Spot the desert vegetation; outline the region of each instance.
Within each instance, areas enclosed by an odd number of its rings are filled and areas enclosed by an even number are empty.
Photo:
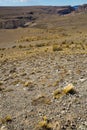
[[[62,7],[61,13],[58,9],[58,15],[55,11],[58,7],[36,7],[34,10],[32,6],[29,11],[27,6],[24,10],[26,16],[21,16],[23,12],[19,6],[16,11],[12,10],[14,15],[13,18],[24,20],[24,23],[28,22],[27,26],[21,27],[17,27],[9,29],[0,29],[0,129],[3,130],[87,130],[87,108],[86,104],[87,94],[87,28],[87,17],[86,8],[84,12],[85,6],[81,6],[77,12],[74,12],[73,8],[69,7]],[[11,20],[12,16],[8,10],[8,16],[6,13],[7,8],[3,8],[4,12],[0,12],[0,16],[4,16],[0,19],[8,18],[8,20]],[[72,10],[68,12],[67,8]],[[18,15],[17,10],[20,10]],[[26,8],[28,12],[26,13]],[[63,13],[65,9],[65,14]],[[29,17],[32,16],[32,18]]]

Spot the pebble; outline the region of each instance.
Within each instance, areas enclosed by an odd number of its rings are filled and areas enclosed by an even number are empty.
[[[87,122],[86,121],[84,122],[80,125],[78,130],[87,130]]]
[[[84,79],[78,79],[82,82],[85,82],[87,79],[86,78]]]
[[[2,126],[0,130],[8,130],[6,126]]]
[[[20,84],[16,84],[17,88],[19,85]]]
[[[80,125],[78,130],[87,130],[87,126],[83,125]]]

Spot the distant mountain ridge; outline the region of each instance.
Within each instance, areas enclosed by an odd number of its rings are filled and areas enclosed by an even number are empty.
[[[29,22],[34,22],[41,18],[46,16],[48,15],[52,16],[50,15],[57,15],[59,16],[71,14],[74,12],[74,14],[76,13],[87,12],[87,4],[83,4],[85,5],[69,6],[31,6],[27,7],[29,6],[25,7],[0,7],[0,28],[3,29],[11,29],[19,27],[26,27],[24,26],[28,24],[25,24]]]

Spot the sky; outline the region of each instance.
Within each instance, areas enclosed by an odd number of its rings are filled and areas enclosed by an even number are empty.
[[[68,5],[76,5],[87,4],[87,0],[0,0],[0,6],[26,6],[39,5],[51,5],[55,6]]]

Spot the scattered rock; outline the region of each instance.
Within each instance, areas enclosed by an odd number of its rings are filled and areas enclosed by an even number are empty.
[[[79,126],[79,130],[87,130],[87,122],[84,123]]]
[[[1,130],[8,130],[6,126],[2,126],[0,129]]]
[[[16,72],[16,68],[14,68],[10,70],[10,73],[15,73]]]
[[[87,67],[85,66],[86,64],[82,63],[81,62],[81,59],[83,56],[80,58],[77,58],[77,63],[81,63],[80,66],[79,64],[81,71],[82,69],[81,75],[77,75],[76,72],[76,68],[74,68],[74,64],[72,64],[75,58],[75,57],[71,55],[70,58],[67,54],[67,56],[63,55],[60,58],[59,52],[54,53],[56,54],[47,54],[43,56],[39,55],[31,58],[16,61],[14,61],[19,63],[9,62],[9,61],[6,63],[1,65],[0,72],[0,80],[4,82],[3,83],[0,87],[0,111],[1,117],[3,117],[2,121],[0,121],[0,129],[2,125],[7,125],[8,130],[23,130],[21,129],[30,130],[34,130],[35,127],[38,123],[41,127],[36,128],[38,129],[36,130],[42,129],[46,130],[50,129],[55,130],[80,130],[84,129],[86,130],[86,124],[85,126],[82,122],[86,121],[86,95],[87,85],[85,81],[84,84],[79,80],[81,77],[86,78],[86,71]],[[9,73],[11,69],[12,63],[16,66],[16,73],[11,73],[9,78]],[[65,75],[61,78],[61,73],[62,73],[65,68],[66,70],[65,74],[69,69],[70,71],[69,75]],[[13,117],[6,117],[4,116],[9,114],[13,115],[11,116]],[[66,86],[66,85],[69,81],[74,84],[69,84]],[[36,71],[34,72],[36,73],[31,74],[32,70]],[[70,61],[66,62],[68,57],[69,57]],[[58,99],[53,100],[53,96]],[[85,63],[86,63],[86,61],[87,55],[85,58]],[[17,76],[12,77],[14,76],[12,75],[16,74]],[[79,95],[78,96],[77,91],[79,91]],[[43,117],[43,115],[45,115],[48,117]],[[3,128],[2,126],[2,130],[6,130]],[[73,75],[74,78],[72,78],[72,73]],[[25,69],[22,71],[23,67]],[[58,71],[56,73],[56,70],[60,70]],[[26,71],[27,75],[23,73],[25,73]],[[74,58],[71,58],[71,56],[74,57]],[[48,87],[49,85],[50,83],[50,87]],[[52,92],[54,92],[53,94],[52,96]],[[70,117],[67,115],[71,115]],[[77,82],[77,84],[74,83]],[[3,80],[6,79],[8,80]],[[55,87],[52,86],[54,85]],[[73,86],[75,85],[76,87]]]
[[[81,78],[79,79],[82,83],[86,81],[87,81],[87,79],[85,78]]]

